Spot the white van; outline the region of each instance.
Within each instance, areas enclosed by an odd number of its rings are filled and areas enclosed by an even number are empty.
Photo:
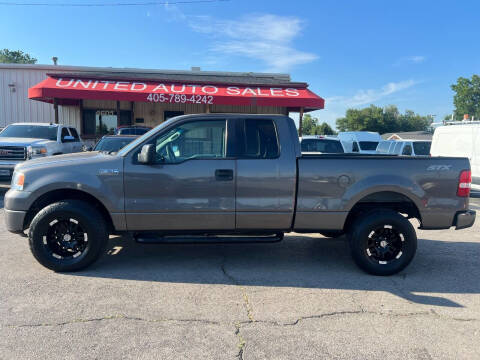
[[[431,149],[431,156],[442,156],[465,157],[469,158],[472,172],[472,188],[480,192],[480,123],[461,123],[463,124],[441,126],[436,128],[433,137]]]
[[[429,156],[430,154],[431,141],[425,140],[386,140],[380,142],[377,147],[376,152],[379,154],[399,155],[408,156]]]
[[[379,143],[382,139],[378,132],[356,131],[358,132],[353,131],[351,132],[340,132],[338,136],[346,152],[351,153],[372,154],[376,154],[376,149]]]

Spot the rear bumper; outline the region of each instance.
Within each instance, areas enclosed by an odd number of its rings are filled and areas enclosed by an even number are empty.
[[[27,212],[25,211],[19,211],[4,209],[5,222],[7,230],[14,233],[19,233],[23,232],[24,220]]]
[[[470,227],[474,224],[476,216],[476,212],[473,210],[468,210],[466,211],[460,211],[456,213],[454,220],[453,227],[454,225],[456,230],[462,229]]]

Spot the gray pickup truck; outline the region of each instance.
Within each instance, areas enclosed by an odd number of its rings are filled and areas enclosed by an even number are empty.
[[[417,237],[409,218],[417,218],[422,229],[467,228],[475,222],[475,211],[469,210],[470,166],[467,158],[421,158],[342,154],[302,155],[295,125],[290,117],[273,115],[205,114],[180,116],[165,122],[115,153],[91,152],[31,160],[16,167],[11,187],[5,196],[5,215],[8,231],[20,233],[29,228],[29,240],[32,253],[41,264],[56,271],[70,271],[82,269],[94,262],[104,251],[110,234],[129,233],[139,242],[201,241],[208,239],[218,241],[271,241],[281,239],[284,232],[317,233],[332,237],[347,234],[353,259],[362,269],[375,275],[390,275],[408,266],[416,251]]]

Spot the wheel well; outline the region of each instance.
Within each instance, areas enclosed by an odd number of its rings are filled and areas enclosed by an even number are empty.
[[[63,200],[71,199],[82,200],[95,207],[101,214],[105,221],[110,232],[113,232],[114,228],[110,214],[103,204],[95,197],[81,190],[69,189],[59,189],[44,194],[34,201],[34,202],[30,207],[26,215],[24,222],[24,229],[28,228],[35,215],[41,210],[47,206],[56,202]]]
[[[344,230],[347,230],[359,215],[377,209],[389,209],[405,215],[408,218],[417,218],[421,223],[421,216],[418,208],[414,202],[408,197],[400,193],[385,191],[370,194],[359,200],[350,211],[345,222]]]

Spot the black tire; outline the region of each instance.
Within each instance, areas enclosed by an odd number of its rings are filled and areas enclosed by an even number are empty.
[[[417,239],[415,231],[410,222],[403,216],[391,210],[377,210],[364,214],[353,223],[348,233],[351,253],[356,264],[362,269],[370,274],[384,276],[395,274],[404,269],[412,260],[415,254],[417,246]]]
[[[35,258],[44,266],[57,272],[77,271],[86,268],[102,255],[107,244],[109,235],[104,218],[96,209],[85,202],[78,200],[65,200],[48,205],[39,212],[32,221],[29,232],[29,242],[31,251]]]
[[[345,234],[344,233],[343,231],[328,230],[323,231],[319,232],[319,234],[325,237],[330,238],[337,238]]]

